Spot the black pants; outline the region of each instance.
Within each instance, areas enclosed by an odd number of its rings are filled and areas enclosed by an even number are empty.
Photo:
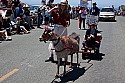
[[[81,30],[81,25],[83,21],[83,27],[85,30],[85,18],[79,18],[79,27]]]

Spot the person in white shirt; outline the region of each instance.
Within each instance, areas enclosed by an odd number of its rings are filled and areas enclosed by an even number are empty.
[[[85,30],[85,23],[87,12],[87,11],[85,7],[81,7],[79,13],[79,21],[78,26],[79,24],[79,29],[81,29],[81,25],[83,21],[83,27]]]

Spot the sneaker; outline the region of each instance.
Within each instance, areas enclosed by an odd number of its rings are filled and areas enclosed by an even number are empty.
[[[87,29],[83,27],[83,30]]]
[[[4,40],[8,41],[12,41],[12,40],[11,36],[9,36]]]
[[[25,34],[29,34],[31,32],[29,31],[25,32],[23,33]]]
[[[50,62],[48,61],[54,62],[54,58],[53,57],[49,57],[46,61],[45,59],[45,62]]]
[[[82,28],[77,28],[80,30]]]

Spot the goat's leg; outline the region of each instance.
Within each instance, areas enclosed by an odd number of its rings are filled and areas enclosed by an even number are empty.
[[[79,55],[77,51],[76,55],[77,53],[77,68],[78,68],[80,64],[79,63],[78,58],[79,60]]]
[[[7,37],[7,32],[4,30],[2,33],[2,38],[4,41]]]
[[[60,58],[57,58],[58,62],[57,67],[57,72],[55,77],[58,78],[59,78],[59,72],[60,62]]]
[[[71,61],[69,67],[70,68],[72,68],[73,60],[73,53],[71,56]]]
[[[63,75],[67,74],[66,73],[66,66],[67,62],[67,58],[67,57],[63,59],[65,59],[64,64],[64,71]]]

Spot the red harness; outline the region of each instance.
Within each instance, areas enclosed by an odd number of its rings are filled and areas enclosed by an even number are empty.
[[[66,45],[66,40],[65,42],[62,38],[62,43],[64,44],[65,48],[65,49],[69,49],[72,50],[74,46],[73,45],[69,46]]]

